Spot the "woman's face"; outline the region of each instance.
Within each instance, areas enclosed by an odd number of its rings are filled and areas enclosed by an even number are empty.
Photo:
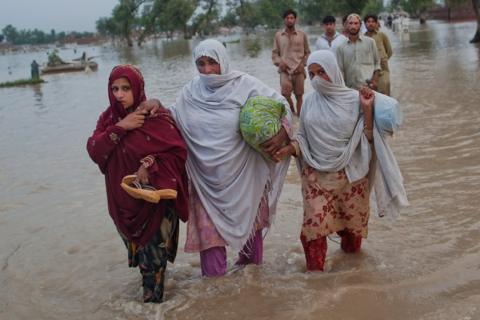
[[[327,81],[331,82],[331,80],[325,71],[323,67],[318,64],[314,63],[312,63],[312,64],[308,66],[308,71],[310,79],[312,79],[316,76],[318,76],[323,79]]]
[[[123,105],[125,109],[130,108],[134,103],[134,98],[131,86],[127,78],[122,77],[116,80],[111,84],[111,88],[114,96],[118,102],[119,102]]]
[[[198,71],[202,74],[216,74],[220,75],[221,71],[220,64],[216,62],[213,58],[202,56],[196,60],[196,64]]]

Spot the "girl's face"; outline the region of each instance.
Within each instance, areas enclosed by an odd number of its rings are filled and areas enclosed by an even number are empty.
[[[312,79],[316,76],[318,76],[323,79],[327,81],[331,82],[331,80],[325,71],[323,67],[318,64],[314,63],[312,63],[312,64],[308,66],[308,71],[310,79]]]
[[[127,78],[122,77],[116,80],[111,84],[111,88],[114,96],[118,102],[119,102],[123,105],[125,109],[130,108],[134,103],[134,98],[131,86]]]
[[[220,64],[210,57],[202,56],[196,60],[196,64],[198,71],[202,74],[216,74],[220,75],[221,71]]]

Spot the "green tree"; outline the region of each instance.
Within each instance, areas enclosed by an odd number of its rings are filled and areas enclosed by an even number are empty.
[[[194,34],[198,32],[203,35],[210,34],[214,32],[219,24],[219,0],[203,0],[198,2],[197,6],[201,8],[202,12],[195,16],[193,20],[192,27],[192,33]]]
[[[363,17],[368,14],[378,14],[382,11],[384,10],[383,3],[383,1],[379,0],[369,0],[361,12],[362,16]]]
[[[325,15],[342,16],[352,13],[363,13],[367,8],[373,12],[377,11],[378,3],[381,5],[381,0],[306,0],[299,0],[298,4],[303,21],[309,24],[311,24],[322,21]]]
[[[342,13],[343,14],[356,13],[360,14],[366,5],[368,1],[369,0],[341,0],[343,1],[338,1],[339,3],[339,9]]]
[[[298,5],[301,17],[303,22],[310,25],[316,23],[321,22],[324,16],[328,15],[332,15],[343,14],[340,8],[340,1],[330,0],[299,0]]]
[[[233,27],[238,25],[239,23],[237,15],[235,10],[230,9],[223,17],[220,22],[220,25],[227,27]]]
[[[141,46],[146,37],[157,32],[157,31],[161,31],[161,27],[159,24],[160,17],[165,10],[167,2],[166,0],[155,0],[152,6],[148,11],[145,9],[139,21],[142,30],[137,41],[137,45]]]
[[[229,5],[231,13],[237,16],[238,25],[239,25],[246,30],[251,30],[262,23],[262,19],[257,9],[256,2],[252,2],[247,0],[231,0],[227,2],[228,7]]]
[[[296,1],[292,0],[259,0],[256,2],[256,6],[258,9],[261,24],[266,26],[270,28],[274,28],[278,27],[282,24],[284,11],[288,9],[292,9],[297,10],[297,5]]]
[[[116,26],[115,31],[123,38],[127,41],[128,46],[133,46],[132,36],[131,34],[136,25],[136,21],[137,13],[140,7],[146,0],[120,0],[120,2],[113,10],[112,14],[112,18]]]
[[[117,31],[117,26],[114,21],[113,18],[105,17],[101,17],[103,18],[99,18],[96,22],[96,29],[99,34],[103,36],[108,36],[113,38],[119,34],[118,29]]]
[[[7,42],[14,44],[18,41],[19,34],[16,28],[10,24],[8,25],[2,29],[2,32],[5,37]]]
[[[173,36],[173,32],[179,30],[183,31],[184,35],[188,35],[188,26],[187,24],[196,8],[196,3],[192,0],[169,0],[166,5],[164,11],[160,17],[159,22],[163,30],[167,32],[167,36],[171,37]]]

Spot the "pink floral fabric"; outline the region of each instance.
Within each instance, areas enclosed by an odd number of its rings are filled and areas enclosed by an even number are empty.
[[[367,177],[353,183],[349,183],[344,170],[332,173],[324,172],[319,172],[300,159],[301,168],[302,191],[304,206],[304,216],[301,234],[302,241],[311,241],[328,235],[337,232],[345,231],[355,237],[367,238],[368,233],[369,207],[369,186]]]
[[[213,247],[223,247],[228,245],[219,233],[202,204],[200,199],[193,185],[190,192],[189,207],[189,219],[187,225],[187,237],[184,251],[190,253],[203,251]],[[264,194],[261,200],[257,213],[256,221],[254,226],[254,230],[262,230],[262,229],[270,226],[270,222],[268,202],[268,192],[266,188]],[[252,236],[254,233],[252,229]]]

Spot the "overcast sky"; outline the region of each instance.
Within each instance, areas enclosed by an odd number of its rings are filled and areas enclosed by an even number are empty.
[[[11,24],[18,29],[32,29],[37,28],[49,33],[52,28],[57,31],[95,31],[95,23],[98,18],[106,16],[110,16],[113,8],[119,1],[117,0],[0,0],[0,30],[4,28],[6,25]]]

